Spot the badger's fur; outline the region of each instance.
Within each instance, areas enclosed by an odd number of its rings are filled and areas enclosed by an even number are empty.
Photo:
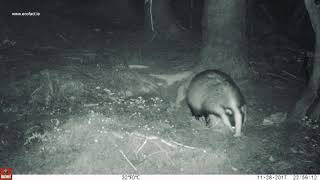
[[[232,132],[235,127],[235,132],[234,136],[241,136],[241,129],[243,124],[246,120],[246,107],[244,98],[239,89],[230,76],[218,70],[206,70],[194,76],[189,85],[187,89],[186,96],[187,103],[191,111],[192,115],[196,117],[197,119],[203,115],[206,119],[207,125],[211,124],[210,123],[210,119],[214,116],[220,118],[223,122]]]

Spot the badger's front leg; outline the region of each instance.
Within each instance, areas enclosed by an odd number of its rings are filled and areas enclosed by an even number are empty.
[[[237,108],[233,110],[234,112],[235,128],[235,132],[234,137],[240,137],[241,135],[242,122],[244,118],[243,116],[244,116],[242,112],[241,113],[240,108]]]
[[[221,109],[221,113],[219,113],[221,119],[224,124],[233,132],[234,131],[231,124],[230,119],[230,117],[225,113],[223,109]]]

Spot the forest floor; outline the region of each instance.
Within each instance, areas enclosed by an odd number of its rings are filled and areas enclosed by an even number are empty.
[[[199,62],[200,42],[197,38],[170,42],[146,42],[142,40],[140,30],[134,31],[130,29],[117,30],[93,23],[85,25],[66,20],[57,25],[39,27],[36,31],[32,30],[16,33],[14,25],[9,23],[7,39],[1,39],[0,57],[1,73],[0,101],[1,105],[0,118],[0,167],[8,166],[13,168],[16,174],[124,174],[129,173],[146,174],[239,174],[284,173],[320,173],[320,143],[318,135],[319,127],[313,124],[306,125],[288,138],[288,131],[283,124],[287,114],[296,101],[305,82],[300,78],[304,51],[298,49],[290,52],[279,47],[279,35],[276,43],[262,46],[251,51],[247,64],[250,69],[251,76],[235,79],[246,99],[248,106],[248,121],[244,128],[243,137],[235,138],[222,126],[218,128],[207,128],[203,122],[194,120],[185,102],[179,110],[173,107],[178,89],[186,76]],[[285,48],[289,46],[288,41],[282,41]]]

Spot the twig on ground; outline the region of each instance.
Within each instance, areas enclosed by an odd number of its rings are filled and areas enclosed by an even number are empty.
[[[136,136],[145,138],[145,139],[144,143],[140,146],[137,152],[138,153],[143,147],[147,142],[147,140],[159,140],[163,143],[171,147],[176,148],[177,148],[177,146],[183,147],[188,149],[199,150],[200,150],[206,153],[206,150],[204,149],[199,148],[186,145],[180,143],[173,140],[168,141],[155,136],[149,136],[149,137],[139,133],[133,133],[133,135],[137,135]]]
[[[267,75],[278,78],[288,81],[289,79],[283,76],[276,74],[268,72]]]
[[[132,133],[132,134],[137,136],[139,137],[143,137],[147,139],[148,140],[159,140],[163,143],[171,147],[172,147],[176,148],[177,146],[167,141],[156,136],[146,136],[142,134],[138,133]]]
[[[148,157],[144,158],[146,159],[156,154],[162,153],[166,153],[166,151],[160,150],[161,151],[157,151],[152,153],[146,156]]]
[[[280,71],[284,74],[285,74],[297,81],[302,82],[304,81],[302,80],[296,76],[284,70]]]
[[[137,157],[138,154],[147,142],[148,139],[145,139],[141,146],[139,147],[135,153]]]
[[[122,150],[119,150],[119,151],[123,156],[132,168],[136,171],[137,171],[137,169],[127,157]]]
[[[64,41],[69,44],[71,44],[71,42],[62,35],[61,34],[57,34],[58,38],[59,37]]]
[[[173,144],[165,140],[161,139],[161,142],[171,147],[177,148],[175,147],[178,147]]]
[[[148,154],[150,155],[144,156],[144,158],[142,162],[146,160],[152,156],[158,154],[162,153],[166,153],[167,152],[160,150],[162,151],[158,151]],[[138,164],[137,167],[138,167],[143,164],[141,163],[142,164]]]
[[[82,106],[87,107],[92,107],[99,106],[99,104],[97,103],[92,103],[88,104],[85,104]]]
[[[162,152],[165,153],[165,154],[172,165],[176,164],[171,160],[171,159],[168,152],[162,147],[160,146],[159,142],[160,142],[170,147],[176,148],[180,147],[195,150],[199,150],[205,153],[207,153],[205,149],[203,149],[186,145],[182,144],[172,140],[168,141],[163,139],[156,136],[148,136],[135,132],[129,134],[132,135],[133,135],[144,139],[143,143],[138,147],[135,153],[137,157],[138,154],[143,148],[148,141],[149,140],[159,140],[157,141],[151,141],[152,144],[156,145],[159,149],[159,151],[154,152],[148,155],[145,159],[146,159],[154,155]]]
[[[206,150],[204,149],[199,148],[186,145],[179,143],[175,141],[171,140],[173,143],[177,145],[188,149],[199,150],[204,151],[202,152],[206,153]]]
[[[138,149],[136,152],[136,157],[140,151],[141,151],[144,146],[148,141],[149,140],[159,140],[163,143],[171,147],[173,147],[171,146],[177,147],[172,144],[162,139],[155,136],[149,136],[149,137],[139,133],[132,133],[133,135],[137,135],[136,136],[145,138],[144,142],[142,144]],[[174,165],[174,163],[169,156],[168,152],[163,149],[159,144],[155,142],[150,142],[156,145],[160,150],[161,151],[154,152],[148,155],[145,159],[149,158],[150,157],[155,154],[157,154],[163,152],[165,153],[168,159],[171,163],[172,164]]]
[[[33,95],[39,91],[42,87],[41,86],[39,87],[32,92],[30,96],[32,97]]]
[[[168,152],[164,149],[157,143],[155,142],[151,142],[154,144],[162,151],[165,153],[168,159],[171,163],[172,165],[176,165],[175,164],[171,159]]]

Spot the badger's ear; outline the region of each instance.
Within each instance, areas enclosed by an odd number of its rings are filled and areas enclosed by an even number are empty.
[[[224,108],[225,113],[230,116],[234,115],[233,114],[233,111],[229,108]]]

